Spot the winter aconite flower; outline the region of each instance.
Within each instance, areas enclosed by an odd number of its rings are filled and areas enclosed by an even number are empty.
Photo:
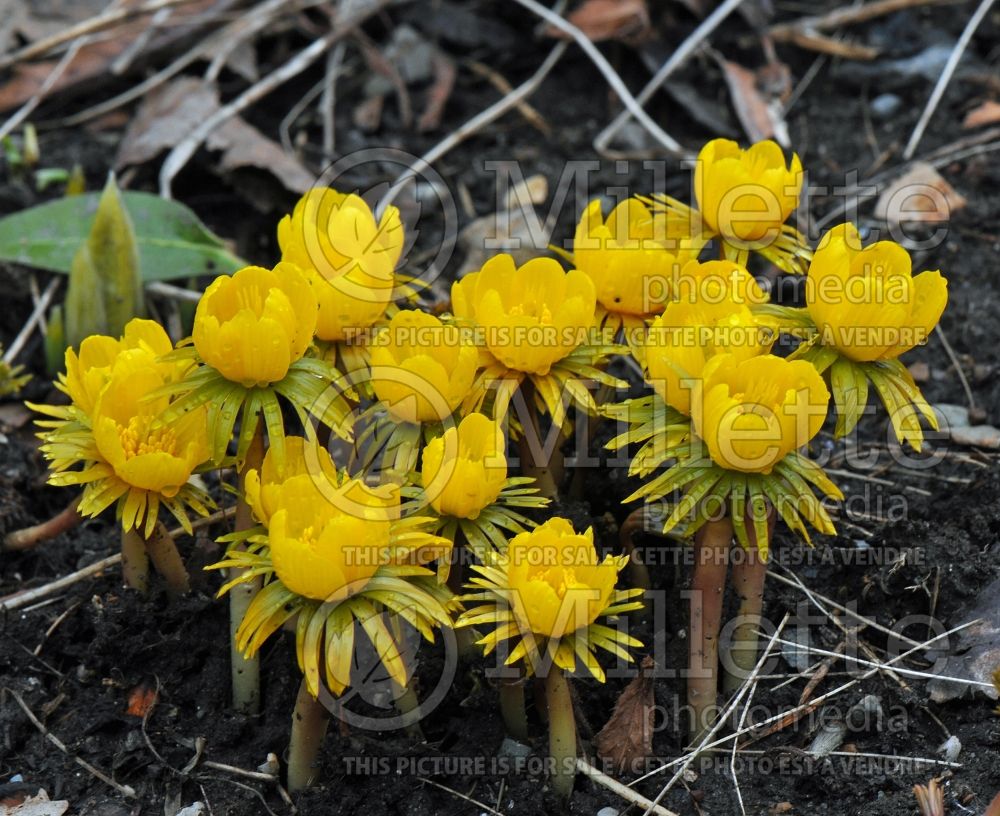
[[[290,365],[301,358],[311,342],[316,321],[317,303],[315,294],[302,271],[292,264],[282,263],[273,270],[256,267],[245,267],[231,276],[219,276],[208,288],[198,304],[194,320],[193,341],[200,358],[227,379],[246,387],[265,386],[282,380],[288,372]]]
[[[281,262],[272,270],[253,266],[216,278],[199,301],[194,320],[193,346],[182,345],[171,358],[194,364],[186,376],[171,390],[178,397],[170,412],[171,421],[199,406],[212,404],[209,414],[212,461],[221,462],[240,420],[235,459],[241,470],[254,436],[262,436],[264,424],[276,457],[284,457],[284,402],[294,408],[302,421],[308,414],[339,434],[350,437],[350,429],[343,421],[350,410],[343,389],[330,387],[340,374],[328,361],[305,356],[312,342],[317,312],[316,295],[305,274],[294,264]]]
[[[615,590],[617,578],[629,557],[608,555],[601,561],[595,549],[592,529],[578,535],[568,520],[556,516],[535,529],[515,536],[510,542],[506,554],[497,556],[492,564],[472,566],[478,574],[469,585],[479,591],[464,598],[470,608],[460,617],[458,625],[494,624],[496,628],[480,641],[487,653],[506,640],[517,639],[505,661],[509,665],[524,659],[526,670],[534,671],[543,653],[548,653],[560,668],[572,671],[579,660],[599,681],[605,678],[594,651],[597,646],[626,659],[631,659],[625,647],[634,647],[642,644],[617,629],[598,623],[598,619],[641,608],[641,602],[633,600],[642,590]]]
[[[693,401],[693,417],[696,433],[707,445],[712,460],[723,468],[748,473],[769,474],[786,455],[808,443],[819,431],[825,420],[830,394],[821,376],[812,365],[804,361],[791,361],[771,355],[762,355],[742,360],[732,353],[713,358],[704,368],[701,396]]]
[[[277,508],[284,484],[295,477],[305,475],[332,481],[335,477],[336,469],[327,450],[315,441],[296,436],[290,436],[285,438],[284,457],[280,462],[272,447],[265,454],[260,471],[252,469],[247,473],[245,481],[245,496],[255,518],[266,527]]]
[[[269,542],[272,565],[279,580],[291,593],[319,601],[336,601],[361,592],[380,567],[390,562],[390,527],[399,510],[398,488],[391,485],[371,488],[356,480],[344,480],[331,495],[324,497],[308,475],[299,475],[284,483],[277,509],[269,520]]]
[[[721,243],[723,256],[745,265],[749,251],[757,252],[787,272],[801,272],[811,253],[801,233],[786,222],[797,207],[804,181],[801,162],[795,153],[789,162],[775,141],[761,141],[744,150],[733,140],[715,139],[705,144],[696,159],[693,184],[697,210],[669,197],[658,195],[652,196],[652,202],[668,212],[690,219],[693,224],[703,224],[707,237],[717,237]]]
[[[507,479],[507,465],[504,434],[498,423],[479,413],[473,413],[464,418],[459,425],[447,429],[443,435],[432,440],[424,447],[421,475],[421,480],[431,506],[440,514],[465,519],[475,519],[481,511],[497,499]]]
[[[588,275],[594,284],[598,308],[598,321],[615,329],[624,328],[628,339],[645,327],[645,320],[662,311],[670,295],[670,281],[688,261],[696,258],[705,240],[691,234],[690,224],[681,218],[654,211],[637,198],[629,198],[617,205],[604,220],[600,200],[590,201],[575,231],[572,260],[577,269]]]
[[[452,413],[467,395],[474,379],[478,361],[478,351],[455,325],[446,325],[435,316],[417,311],[401,311],[396,313],[378,337],[371,352],[371,375],[375,392],[395,420],[409,423],[440,422]]]
[[[587,331],[595,323],[595,288],[589,277],[579,270],[564,271],[557,261],[545,258],[534,259],[517,268],[511,255],[501,254],[488,261],[480,271],[469,274],[452,286],[452,304],[457,318],[470,321],[483,328],[486,348],[504,367],[529,374],[547,375],[554,364],[565,358],[585,340]]]
[[[706,144],[699,153],[695,165],[694,192],[699,211],[706,224],[727,242],[753,244],[764,241],[773,242],[780,234],[782,227],[797,206],[803,183],[802,165],[796,153],[788,163],[779,145],[773,141],[761,141],[744,150],[736,142],[725,139],[715,139]]]
[[[451,542],[427,532],[433,520],[426,517],[401,518],[399,491],[394,485],[370,486],[343,473],[299,473],[278,484],[272,494],[267,536],[245,550],[234,546],[214,568],[236,568],[235,576],[219,593],[263,575],[265,586],[253,598],[237,634],[237,646],[249,657],[289,619],[299,616],[296,628],[297,655],[310,694],[318,696],[322,673],[330,692],[340,695],[350,682],[357,622],[371,641],[378,656],[395,682],[405,687],[410,670],[403,657],[401,622],[409,622],[430,641],[435,628],[451,626],[452,596],[424,564],[450,555]]]
[[[556,260],[536,257],[518,268],[510,255],[502,254],[487,261],[479,271],[469,274],[452,285],[452,307],[457,321],[475,331],[484,348],[483,367],[465,407],[480,408],[492,385],[497,384],[493,413],[498,420],[505,416],[512,396],[524,379],[530,380],[557,424],[561,425],[565,416],[564,393],[586,410],[594,412],[593,398],[578,380],[585,377],[615,385],[618,381],[595,367],[610,351],[595,334],[596,300],[594,285],[589,276],[578,270],[565,271]]]
[[[863,249],[856,226],[843,224],[830,230],[824,237],[816,251],[808,271],[807,308],[824,344],[835,348],[843,355],[857,362],[893,359],[926,340],[940,318],[948,301],[947,282],[938,271],[929,271],[913,276],[909,252],[893,241],[880,241]]]
[[[688,293],[669,303],[663,313],[652,322],[642,353],[648,372],[648,382],[666,404],[685,414],[691,414],[691,392],[696,386],[708,361],[718,354],[729,353],[741,360],[769,351],[776,338],[775,329],[754,315],[751,306],[764,300],[765,296],[746,270],[730,262],[713,261],[702,264],[695,262],[685,267],[682,278],[692,284]]]
[[[69,349],[66,355],[67,373],[58,385],[72,400],[71,406],[31,406],[54,419],[42,421],[42,451],[52,465],[51,485],[84,485],[79,511],[94,517],[115,502],[124,532],[139,529],[147,539],[156,524],[161,503],[189,530],[188,509],[204,514],[211,500],[189,481],[195,469],[208,459],[207,411],[203,408],[188,411],[177,423],[166,421],[171,402],[165,391],[184,376],[191,363],[162,358],[172,348],[169,338],[157,323],[136,319],[127,324],[121,339],[93,335],[84,341],[78,354]]]
[[[144,349],[155,360],[172,352],[173,345],[163,328],[153,320],[133,319],[124,328],[123,336],[119,339],[102,335],[92,335],[81,341],[79,353],[70,348],[66,350],[65,357],[66,370],[56,385],[70,397],[73,404],[87,415],[91,414],[98,396],[110,377],[114,363],[122,351],[133,349]]]
[[[404,245],[404,231],[397,208],[389,205],[377,222],[369,205],[357,195],[342,193],[330,188],[316,188],[305,194],[296,205],[292,213],[283,217],[278,226],[278,238],[283,260],[294,264],[307,273],[319,303],[319,313],[316,323],[316,337],[327,341],[343,341],[378,322],[397,293],[395,271]]]

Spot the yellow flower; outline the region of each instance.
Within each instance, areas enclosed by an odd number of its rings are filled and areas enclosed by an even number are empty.
[[[532,374],[547,375],[553,365],[572,353],[586,338],[595,321],[596,300],[593,282],[585,273],[574,269],[566,273],[556,260],[545,258],[534,259],[517,268],[511,255],[501,254],[487,261],[480,271],[469,274],[452,286],[452,306],[456,317],[474,324],[483,331],[485,344],[490,353],[509,369]]]
[[[399,495],[397,487],[390,485],[373,488],[356,479],[347,479],[329,491],[322,489],[313,476],[302,473],[285,481],[280,488],[276,509],[270,517],[269,526],[270,559],[277,577],[287,589],[303,597],[323,601],[340,601],[361,592],[380,567],[390,562],[390,541],[393,522],[399,515]]]
[[[851,224],[843,224],[832,229],[824,236],[808,270],[807,308],[819,331],[822,343],[834,347],[845,356],[859,363],[893,359],[926,340],[941,316],[948,300],[947,283],[938,270],[913,276],[910,256],[904,248],[892,241],[881,241],[863,249],[856,227]]]
[[[688,263],[673,281],[673,299],[651,325],[641,355],[648,371],[648,382],[665,403],[685,414],[691,413],[691,392],[701,375],[706,362],[717,354],[732,353],[744,359],[769,351],[777,336],[772,327],[763,323],[752,314],[751,305],[766,302],[767,298],[746,269],[730,261],[711,261],[703,263],[693,261]]]
[[[395,271],[404,245],[404,231],[397,208],[389,206],[377,224],[369,206],[358,195],[341,193],[331,188],[316,188],[304,195],[296,205],[292,214],[284,217],[278,224],[278,238],[283,260],[293,263],[305,271],[314,287],[320,305],[315,334],[322,340],[335,341],[349,339],[354,332],[371,326],[382,317],[393,296],[395,284]]]
[[[825,419],[830,395],[821,375],[806,361],[791,361],[768,354],[741,360],[730,353],[712,357],[703,370],[702,393],[694,395],[692,416],[696,433],[706,443],[712,460],[721,467],[737,471],[768,474],[786,455],[809,442],[819,431]]]
[[[317,314],[316,295],[302,271],[291,263],[280,263],[272,270],[252,266],[241,269],[231,276],[221,275],[208,288],[198,304],[194,321],[193,339],[195,347],[202,360],[224,377],[245,387],[264,386],[283,380],[290,365],[302,357],[312,340]]]
[[[467,394],[473,382],[478,362],[478,350],[466,341],[458,327],[445,325],[435,316],[416,311],[399,311],[391,320],[386,330],[380,333],[371,354],[371,375],[375,393],[396,420],[409,423],[439,422],[452,413]]]
[[[670,281],[684,264],[698,255],[705,241],[691,236],[691,226],[683,219],[660,212],[654,213],[639,199],[629,198],[616,206],[605,221],[602,217],[600,200],[590,201],[576,229],[573,248],[573,261],[576,268],[589,276],[594,284],[597,302],[609,313],[638,317],[659,313],[668,299]]]
[[[576,534],[570,521],[555,516],[535,529],[515,536],[510,542],[506,556],[508,582],[515,617],[521,632],[530,632],[543,638],[558,638],[592,624],[611,603],[619,569],[624,565],[622,559],[609,556],[599,562],[593,540],[593,532],[590,528],[583,534]]]
[[[760,142],[743,151],[735,141],[715,138],[702,148],[696,161],[694,180],[694,192],[701,215],[707,225],[726,242],[745,245],[771,244],[781,235],[782,226],[797,206],[803,182],[802,165],[796,153],[788,165],[779,145],[772,141]]]
[[[459,425],[448,428],[443,435],[432,440],[424,447],[421,478],[431,506],[440,514],[463,519],[476,519],[481,511],[496,501],[507,478],[507,466],[504,434],[499,424],[480,413],[473,413],[464,418]]]
[[[327,450],[315,442],[296,436],[285,437],[284,459],[280,462],[273,447],[267,450],[259,473],[255,468],[246,473],[245,496],[255,518],[267,528],[271,517],[277,510],[284,484],[294,477],[305,475],[328,482],[336,482],[336,468]]]
[[[88,416],[92,414],[95,402],[111,376],[112,368],[121,351],[144,348],[154,360],[171,352],[173,345],[163,328],[154,321],[135,318],[125,326],[123,337],[119,339],[102,335],[93,335],[82,340],[78,354],[70,347],[65,354],[66,371],[59,385],[82,412]]]
[[[97,449],[119,479],[131,487],[172,497],[187,483],[194,469],[208,459],[208,444],[206,410],[202,408],[185,413],[177,422],[167,425],[159,418],[169,402],[166,397],[148,399],[147,395],[164,384],[164,378],[151,366],[147,354],[123,352],[116,364],[112,375],[95,404],[93,420],[93,430]]]

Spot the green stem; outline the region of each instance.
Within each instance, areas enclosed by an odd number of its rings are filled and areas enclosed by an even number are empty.
[[[292,717],[288,762],[288,770],[287,783],[289,792],[294,793],[310,786],[315,780],[317,773],[315,763],[329,724],[330,716],[326,708],[310,694],[304,678],[300,684]]]
[[[545,684],[546,698],[549,715],[549,753],[553,764],[551,782],[556,793],[564,800],[568,800],[572,792],[576,769],[576,728],[572,701],[567,680],[562,670],[554,664],[550,667]]]
[[[237,584],[229,591],[231,676],[234,708],[240,712],[253,715],[259,713],[260,701],[260,685],[259,656],[246,658],[237,647],[237,632],[251,603],[262,585],[260,579]],[[236,509],[236,531],[247,531],[255,525],[250,508],[245,499],[245,483],[247,473],[251,470],[261,470],[264,454],[263,422],[258,417],[256,427],[244,461],[239,471],[239,497]]]
[[[529,736],[528,724],[526,712],[524,678],[500,678],[499,694],[501,713],[508,735],[519,742],[527,743]]]
[[[129,587],[144,593],[148,591],[149,583],[149,561],[144,540],[141,534],[134,528],[128,531],[121,531],[121,542],[122,569],[124,584]]]
[[[151,537],[145,541],[146,551],[155,568],[165,580],[171,594],[177,595],[186,594],[190,590],[189,576],[185,566],[174,541],[163,523],[158,522]]]
[[[731,520],[726,519],[707,521],[695,534],[695,564],[692,578],[691,593],[687,695],[692,721],[690,726],[694,743],[710,728],[717,704],[718,684],[718,642],[730,546],[733,533]]]
[[[748,518],[746,526],[749,543],[749,550],[742,552],[733,569],[733,585],[738,599],[737,622],[733,630],[730,646],[731,667],[724,673],[723,688],[728,695],[736,691],[753,670],[757,661],[758,642],[768,561],[761,554],[762,548],[768,549],[773,532],[775,521],[774,508],[769,506],[767,520],[767,542],[758,542],[752,519]]]
[[[539,453],[544,458],[545,441],[542,436],[538,414],[535,403],[535,389],[529,378],[525,379],[520,387],[521,393],[524,400],[526,416],[522,417],[522,432],[518,442],[518,446],[521,474],[535,479],[540,495],[555,500],[558,496],[557,473],[562,474],[562,454],[557,443],[547,461],[537,461],[534,454]],[[537,443],[539,450],[533,450],[532,439]]]

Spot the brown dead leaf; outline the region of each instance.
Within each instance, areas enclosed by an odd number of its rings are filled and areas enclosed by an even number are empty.
[[[992,100],[987,100],[967,114],[963,121],[962,129],[971,129],[986,125],[993,124],[1000,121],[1000,103]]]
[[[651,670],[654,666],[653,658],[646,656],[641,665],[638,674],[624,690],[616,703],[611,717],[595,738],[594,742],[598,755],[610,762],[621,772],[652,754],[652,745],[654,718],[654,684]]]
[[[751,143],[773,138],[783,146],[788,146],[787,126],[782,118],[780,97],[785,91],[787,75],[780,69],[788,69],[780,63],[771,63],[756,72],[728,60],[720,60],[736,113],[745,132]]]
[[[178,143],[203,120],[217,111],[220,105],[216,88],[195,77],[183,77],[159,89],[144,101],[123,137],[116,162],[116,169],[149,161]],[[251,167],[269,172],[292,192],[303,193],[313,185],[314,177],[299,162],[261,132],[238,117],[233,117],[218,127],[206,141],[207,149],[221,152],[218,167],[222,171]]]
[[[648,37],[651,32],[651,25],[646,0],[585,0],[567,18],[569,22],[576,26],[592,41],[618,40],[630,43],[640,42]],[[551,26],[546,32],[550,36],[566,39],[569,35]]]
[[[984,813],[984,816],[1000,816],[1000,792],[998,792]]]
[[[782,814],[786,814],[791,812],[793,807],[790,802],[785,801],[778,803],[768,809],[769,816],[779,816]]]
[[[82,46],[48,92],[51,96],[108,75],[113,62],[130,48],[134,42],[149,30],[150,14],[122,23],[94,37],[92,41]],[[233,5],[237,0],[193,0],[175,8],[169,25],[157,31],[145,47],[144,51],[157,51],[182,38],[190,37],[193,30],[208,23],[218,13]],[[0,86],[0,112],[21,106],[38,92],[59,62],[58,58],[37,62],[19,63],[10,69],[11,74]]]
[[[888,185],[879,197],[875,207],[875,217],[891,224],[912,223],[937,223],[949,221],[952,213],[966,207],[966,200],[938,172],[932,165],[924,162],[917,162],[903,175]]]

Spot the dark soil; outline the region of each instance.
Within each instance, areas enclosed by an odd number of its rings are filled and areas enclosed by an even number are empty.
[[[228,710],[227,608],[213,598],[218,579],[197,569],[218,555],[217,544],[202,536],[181,541],[196,578],[192,596],[173,602],[158,588],[147,599],[122,590],[114,572],[82,582],[38,605],[6,614],[0,625],[0,782],[0,795],[16,790],[15,774],[82,814],[159,814],[200,799],[216,814],[289,813],[274,785],[206,765],[205,760],[253,771],[272,753],[283,755],[298,676],[290,634],[274,638],[263,654],[264,714],[253,719]],[[948,629],[960,625],[1000,570],[1000,469],[995,455],[932,441],[947,457],[927,471],[903,470],[888,457],[883,415],[861,424],[860,446],[883,453],[869,480],[837,478],[849,497],[867,500],[837,539],[817,540],[812,552],[779,529],[776,556],[811,589],[888,628],[908,616],[934,616]],[[868,694],[877,697],[885,717],[847,735],[842,752],[932,758],[949,734],[961,740],[960,767],[802,756],[820,726],[820,713],[748,746],[736,768],[745,813],[915,815],[912,785],[943,774],[950,813],[981,814],[1000,786],[1000,719],[984,696],[934,704],[922,678],[895,680],[879,672],[831,700],[826,714],[842,713]],[[323,750],[323,782],[295,802],[301,814],[478,814],[488,809],[519,816],[559,812],[536,761],[516,772],[495,773],[494,759],[505,738],[493,688],[481,661],[460,664],[445,700],[422,723],[424,737],[332,727]],[[868,65],[826,62],[788,117],[793,144],[818,184],[840,185],[851,168],[865,177],[884,148],[895,147],[887,166],[894,166],[930,90],[927,79],[898,78],[887,62],[919,53],[931,43],[955,41],[972,9],[961,4],[904,11],[851,31],[855,39],[885,48],[885,59]],[[1000,238],[1000,165],[990,153],[954,161],[941,172],[968,200],[939,245],[915,255],[917,268],[942,268],[952,296],[941,326],[954,346],[987,422],[1000,424],[1000,289],[996,272]],[[531,101],[554,127],[548,140],[512,113],[447,156],[437,169],[453,189],[465,185],[480,216],[496,207],[490,159],[518,159],[526,175],[543,172],[554,187],[566,160],[593,159],[592,137],[618,110],[591,62],[573,48]],[[681,594],[689,577],[679,545],[648,538],[641,541],[659,597],[637,633],[657,659],[655,755],[667,761],[682,754],[684,726],[673,713],[685,687],[672,671],[686,663],[686,605]],[[462,16],[421,15],[414,7],[402,15],[454,54],[484,60],[515,84],[535,71],[545,48],[532,38],[534,24],[508,3],[470,3],[481,16],[480,28],[462,28]],[[246,200],[247,178],[214,180],[196,165],[181,175],[176,193],[250,259],[271,260],[273,220],[292,202],[276,194],[272,211]],[[64,507],[67,495],[44,485],[44,468],[27,427],[7,429],[0,443],[0,533],[46,519]],[[56,579],[116,551],[114,527],[97,520],[28,552],[0,555],[0,595]],[[962,115],[988,91],[1000,25],[995,14],[982,26],[923,141],[921,153],[960,139]],[[617,527],[627,512],[619,500],[634,487],[619,466],[585,470],[580,501],[565,511],[580,523],[592,523],[604,548],[617,547]],[[740,814],[727,755],[695,762],[696,774],[665,796],[663,805],[682,814]],[[56,163],[82,162],[94,187],[112,163],[116,134],[43,133],[43,153]],[[348,105],[338,106],[344,152],[376,142],[420,154],[441,136],[405,133],[388,103],[382,130],[372,138],[353,130]],[[583,746],[606,721],[628,678],[611,676],[605,686],[586,679],[575,684]],[[924,391],[930,402],[965,403],[956,370],[936,338],[906,358],[929,365]],[[699,57],[679,77],[739,133],[716,63]],[[6,307],[0,314],[0,339],[9,343],[31,309],[24,270],[0,269]],[[460,80],[446,111],[443,131],[451,130],[497,98],[485,83]],[[603,161],[591,178],[594,196],[613,184],[649,193],[651,180],[640,164]],[[747,65],[760,63],[759,49],[745,22],[733,17],[712,39],[716,48]],[[664,95],[652,108],[674,136],[693,147],[712,136]],[[753,702],[771,714],[796,706],[804,684],[762,678]],[[680,6],[653,4],[665,53],[696,25]],[[592,816],[605,807],[624,810],[621,798],[580,778],[570,812]],[[266,132],[320,75],[310,73],[254,114]],[[803,593],[774,581],[765,612],[772,622],[799,613]],[[648,76],[632,50],[613,44],[605,50],[633,89]],[[0,213],[33,204],[37,194],[17,181],[0,182]],[[895,116],[865,125],[871,99],[886,90],[903,102]],[[441,648],[422,651],[418,675],[423,689],[432,687],[444,665]],[[824,620],[808,629],[812,646],[832,651],[843,639],[842,631]],[[137,791],[130,801],[74,763],[75,755]],[[16,702],[15,692],[67,747],[66,754],[41,735]],[[815,55],[780,47],[796,79],[804,76]],[[144,718],[128,713],[130,702],[152,690],[159,694]],[[888,638],[871,627],[857,634],[881,655]],[[820,448],[843,470],[843,446],[823,436]],[[652,799],[669,776],[661,773],[635,788]],[[570,236],[576,214],[566,209],[556,230],[557,241]],[[688,176],[680,170],[668,177],[668,192],[684,194]],[[838,662],[817,695],[849,679]],[[544,727],[533,710],[536,758],[545,753]],[[44,371],[38,342],[23,357],[35,371]],[[153,187],[155,167],[133,178],[132,187]],[[838,201],[817,196],[812,215],[827,213]],[[905,631],[916,640],[926,639],[926,617]],[[40,376],[25,395],[43,399],[48,389]],[[770,674],[795,671],[781,658]],[[433,216],[422,238],[434,240]]]

